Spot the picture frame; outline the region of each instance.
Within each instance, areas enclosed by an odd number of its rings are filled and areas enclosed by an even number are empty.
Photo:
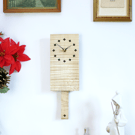
[[[47,12],[61,12],[61,0],[3,0],[3,12],[6,13],[32,13]]]
[[[125,7],[123,8],[119,7],[121,8],[111,8],[113,7],[107,8],[106,7],[104,8],[102,7],[101,0],[93,0],[93,21],[96,22],[131,22],[132,20],[132,0],[125,0]],[[113,0],[109,0],[111,1]]]

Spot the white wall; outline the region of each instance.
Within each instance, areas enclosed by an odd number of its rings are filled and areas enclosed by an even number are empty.
[[[0,31],[3,31],[5,34],[4,38],[9,37],[13,38],[16,42],[20,41],[21,44],[25,44],[27,45],[25,53],[29,55],[32,60],[28,62],[22,63],[22,68],[19,74],[15,72],[12,76],[10,86],[10,91],[6,94],[0,94],[0,135],[77,135],[82,135],[85,127],[89,128],[89,135],[108,135],[106,131],[106,126],[113,116],[110,103],[110,100],[113,96],[116,90],[121,91],[123,98],[123,106],[128,122],[125,128],[126,135],[134,135],[135,107],[134,105],[135,101],[135,22],[129,23],[107,23],[99,22],[97,23],[93,22],[93,0],[62,0],[62,13],[39,13],[3,14],[3,2],[0,0]],[[80,92],[71,92],[69,99],[69,120],[60,120],[60,93],[51,92],[50,89],[50,51],[50,34],[80,34]],[[133,3],[133,19],[135,18],[134,11],[135,3]]]

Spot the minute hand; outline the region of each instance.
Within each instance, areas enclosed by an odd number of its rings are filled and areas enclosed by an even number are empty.
[[[65,49],[61,47],[61,46],[57,44],[64,52],[65,50]]]
[[[66,51],[66,50],[72,46],[71,44],[70,47],[69,45],[66,49],[65,47],[65,53]]]

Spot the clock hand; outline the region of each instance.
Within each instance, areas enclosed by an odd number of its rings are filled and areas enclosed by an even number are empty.
[[[59,45],[57,44],[64,52],[65,50],[65,49]]]
[[[66,51],[66,50],[72,46],[71,44],[70,47],[69,45],[66,49],[65,47],[65,53]]]

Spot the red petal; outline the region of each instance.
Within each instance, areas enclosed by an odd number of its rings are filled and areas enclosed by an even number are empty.
[[[3,57],[1,55],[0,57],[0,61],[2,61]]]
[[[20,48],[16,45],[11,45],[13,46],[10,46],[9,50],[10,48],[10,54],[12,55],[16,53],[19,49]]]
[[[16,45],[15,41],[12,39],[11,40],[11,46],[14,45]]]
[[[16,61],[16,65],[15,69],[18,73],[19,72],[21,68],[21,64],[20,61]]]
[[[21,54],[25,51],[25,49],[26,45],[21,45],[19,48],[18,52],[16,53]]]
[[[19,41],[16,45],[19,47]]]
[[[27,61],[31,59],[25,54],[22,54],[18,56],[20,57],[16,58],[20,61]]]
[[[8,66],[12,64],[10,63],[5,62],[4,66]]]
[[[5,50],[6,53],[8,53],[8,49],[10,44],[10,38],[6,38],[1,44],[2,50]]]
[[[2,51],[1,44],[3,41],[3,40],[0,36],[0,51]]]
[[[4,58],[0,63],[0,67],[3,68],[5,62]]]
[[[14,72],[16,65],[16,63],[12,64],[11,64],[9,72],[9,76],[10,75]]]
[[[12,63],[11,64],[15,62],[13,56],[9,55],[5,55],[4,57],[8,63]]]
[[[4,41],[2,40],[4,39],[0,37],[0,42]]]

